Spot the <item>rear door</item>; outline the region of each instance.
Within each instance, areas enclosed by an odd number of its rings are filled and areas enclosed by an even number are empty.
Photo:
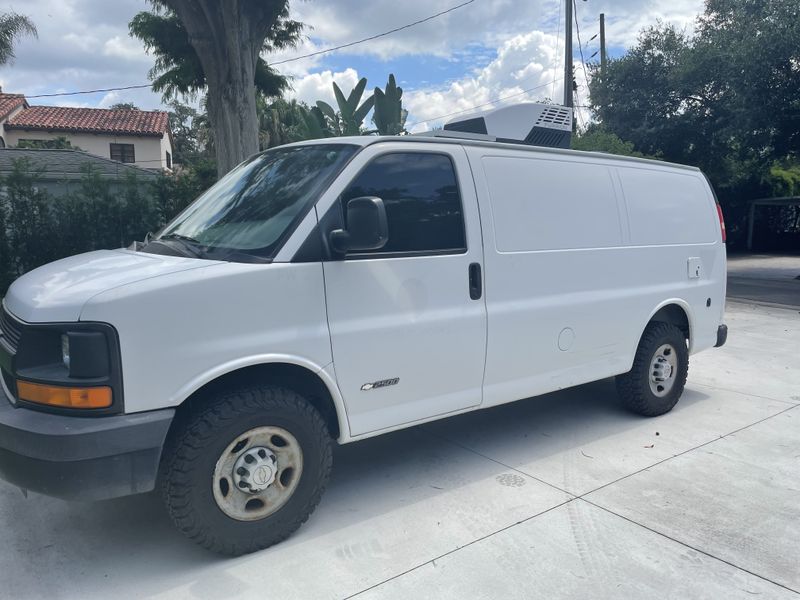
[[[389,243],[379,251],[349,255],[345,259],[324,262],[325,286],[335,372],[347,409],[352,435],[361,435],[480,405],[487,335],[486,311],[482,295],[470,288],[470,273],[474,282],[483,261],[482,240],[475,192],[465,152],[461,146],[443,145],[433,150],[430,144],[403,143],[399,144],[377,144],[364,149],[347,169],[351,179],[321,220],[322,235],[341,224],[343,204],[358,196],[379,196],[386,206],[389,229]]]

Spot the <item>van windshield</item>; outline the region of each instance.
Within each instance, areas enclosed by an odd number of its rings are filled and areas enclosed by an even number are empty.
[[[188,256],[221,260],[234,260],[248,262],[248,258],[265,259],[273,257],[283,240],[331,181],[358,149],[357,145],[339,144],[319,144],[277,148],[255,156],[238,166],[208,190],[161,231],[149,244],[175,249]],[[153,247],[152,251],[162,253]]]

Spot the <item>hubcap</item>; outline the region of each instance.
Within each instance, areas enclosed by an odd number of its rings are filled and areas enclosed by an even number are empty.
[[[254,447],[241,454],[234,465],[233,470],[233,480],[237,488],[253,494],[263,491],[273,483],[276,475],[277,459],[270,449],[265,447]]]
[[[274,513],[287,502],[297,487],[302,473],[303,457],[301,448],[295,437],[283,428],[267,426],[250,429],[236,437],[222,453],[216,464],[212,483],[215,500],[218,506],[227,516],[240,521],[250,521],[262,519]]]
[[[674,384],[677,367],[677,353],[674,347],[670,344],[664,344],[657,349],[652,360],[649,375],[649,382],[650,388],[653,394],[659,397],[666,396],[671,390]]]

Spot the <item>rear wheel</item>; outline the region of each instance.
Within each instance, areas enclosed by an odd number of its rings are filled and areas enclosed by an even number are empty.
[[[163,459],[161,475],[163,500],[175,525],[192,540],[213,551],[230,555],[240,555],[270,546],[285,539],[307,519],[318,503],[326,486],[332,466],[332,442],[325,423],[319,413],[298,394],[290,390],[271,386],[262,386],[224,393],[184,415],[172,433]]]
[[[627,408],[643,416],[656,416],[667,413],[675,406],[683,391],[688,373],[688,350],[684,333],[676,326],[663,322],[652,322],[647,326],[638,346],[631,371],[616,378],[618,393]]]

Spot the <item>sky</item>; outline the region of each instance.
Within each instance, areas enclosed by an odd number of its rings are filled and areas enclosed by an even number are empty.
[[[563,0],[476,0],[436,19],[385,37],[328,54],[282,64],[277,69],[293,78],[290,96],[311,103],[321,99],[335,105],[331,84],[335,80],[347,94],[360,77],[368,78],[368,89],[384,86],[391,72],[404,90],[404,107],[409,110],[408,123],[413,132],[441,125],[454,113],[468,114],[480,106],[549,99],[561,103],[564,47]],[[149,9],[146,0],[13,0],[2,8],[30,16],[39,30],[38,39],[23,39],[16,47],[17,60],[0,69],[0,84],[5,92],[25,93],[31,104],[106,107],[117,102],[132,102],[143,109],[163,108],[160,96],[147,89],[44,98],[31,97],[42,94],[146,84],[153,61],[140,42],[128,35],[128,23],[137,12]],[[458,5],[466,0],[370,0],[295,0],[291,5],[292,17],[308,25],[302,45],[264,59],[278,61],[357,40],[410,23]],[[599,49],[598,25],[599,13],[605,13],[609,55],[618,56],[635,43],[640,30],[663,20],[691,32],[704,0],[577,0],[578,24],[586,62]],[[578,105],[586,105],[588,88],[576,37],[574,38]],[[591,117],[585,108],[578,113],[579,124]]]

